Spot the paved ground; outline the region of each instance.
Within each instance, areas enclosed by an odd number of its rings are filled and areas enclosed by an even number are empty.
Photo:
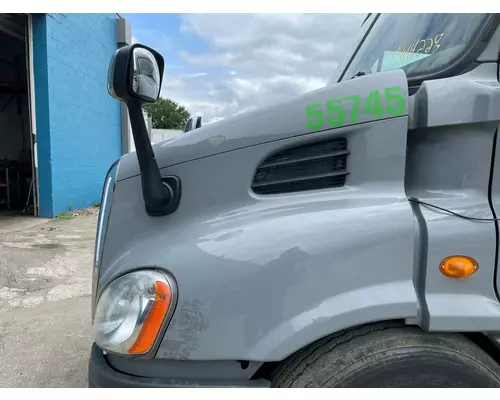
[[[86,387],[88,358],[92,340],[90,314],[91,272],[97,213],[95,208],[85,215],[62,221],[18,217],[0,218],[0,361],[0,387]]]

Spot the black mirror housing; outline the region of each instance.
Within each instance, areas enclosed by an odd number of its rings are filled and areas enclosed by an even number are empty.
[[[160,95],[163,78],[164,66],[164,59],[158,52],[142,44],[134,44],[117,50],[110,63],[108,74],[108,91],[111,96],[128,104],[131,101],[136,101],[153,103],[157,101]]]

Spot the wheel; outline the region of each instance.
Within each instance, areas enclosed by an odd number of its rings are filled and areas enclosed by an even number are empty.
[[[459,388],[500,387],[500,367],[495,360],[474,343],[460,334],[436,333],[427,333],[415,327],[408,327],[396,324],[373,324],[327,337],[307,347],[291,356],[278,366],[271,378],[271,387],[353,387],[357,388],[396,387],[425,388],[444,387]]]

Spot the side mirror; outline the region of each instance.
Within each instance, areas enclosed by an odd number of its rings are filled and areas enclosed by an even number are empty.
[[[157,101],[160,94],[163,76],[164,66],[164,59],[158,52],[146,46],[139,44],[124,47],[118,50],[111,60],[108,78],[108,91],[111,96],[128,104],[131,101],[135,101],[153,103]]]
[[[142,109],[142,103],[153,103],[157,101],[161,90],[164,67],[164,61],[162,56],[154,50],[141,44],[135,44],[130,46],[126,46],[117,50],[110,63],[108,75],[108,91],[111,96],[125,103],[128,109],[137,158],[140,170],[142,189],[146,212],[151,216],[162,216],[172,213],[179,205],[181,194],[181,183],[179,178],[175,176],[162,177],[154,154],[146,126]]]
[[[202,124],[202,118],[201,116],[197,116],[195,117],[191,117],[186,124],[185,129],[184,127],[184,132],[188,132],[195,129],[201,128]]]

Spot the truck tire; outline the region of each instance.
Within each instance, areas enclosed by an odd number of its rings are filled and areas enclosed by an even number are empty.
[[[291,356],[278,366],[271,378],[271,387],[344,387],[367,388],[387,387],[396,388],[429,388],[440,387],[461,388],[500,387],[500,367],[494,359],[472,341],[459,334],[449,333],[426,333],[416,327],[407,327],[401,324],[383,324],[368,325],[324,338]]]

